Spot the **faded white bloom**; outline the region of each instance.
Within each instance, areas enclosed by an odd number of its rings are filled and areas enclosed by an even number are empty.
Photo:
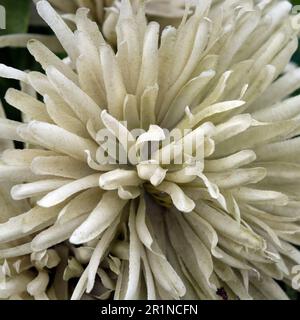
[[[78,8],[83,7],[90,9],[91,18],[101,24],[105,21],[106,10],[109,12],[115,9],[116,11],[120,8],[121,0],[77,0],[64,1],[56,0],[47,0],[55,9],[59,11],[63,14],[75,14]],[[174,19],[177,18],[181,18],[184,13],[186,0],[131,0],[131,4],[133,8],[137,9],[144,1],[145,5],[146,13],[147,14],[154,17],[162,17]],[[191,4],[195,3],[195,0],[188,0]],[[37,4],[38,0],[32,0]]]
[[[52,29],[68,54],[68,59],[62,61],[37,40],[28,42],[28,50],[42,66],[46,73],[31,72],[27,73],[0,65],[0,76],[21,80],[42,96],[42,102],[23,92],[11,89],[6,93],[6,101],[23,112],[30,122],[23,124],[1,119],[0,138],[22,141],[28,146],[23,150],[9,149],[3,152],[0,178],[4,184],[12,183],[11,196],[16,201],[28,200],[33,208],[0,224],[0,242],[7,245],[6,251],[0,251],[0,259],[10,259],[52,250],[60,243],[68,244],[70,251],[63,273],[64,280],[80,277],[74,290],[69,290],[73,300],[83,296],[104,299],[112,295],[117,299],[237,299],[287,299],[286,295],[275,280],[291,283],[293,266],[300,263],[300,253],[293,245],[300,245],[299,157],[300,97],[289,97],[300,85],[300,70],[294,67],[286,68],[297,45],[297,31],[292,27],[290,14],[291,4],[287,1],[199,1],[192,16],[187,9],[179,28],[168,27],[161,31],[157,22],[148,23],[142,8],[134,11],[128,0],[122,0],[116,29],[117,53],[106,43],[96,24],[88,18],[88,10],[81,8],[75,13],[76,31],[72,31],[46,0],[37,3],[38,12]],[[104,151],[117,139],[120,149],[133,150],[140,162],[123,164],[103,161]],[[163,142],[166,138],[164,129],[191,130],[188,134],[152,152],[149,162],[139,158],[142,149],[152,142]],[[104,141],[101,132],[105,127],[111,136]],[[142,129],[147,132],[135,137],[132,129]],[[106,157],[118,160],[119,154],[110,153]],[[193,146],[201,138],[200,151]],[[185,149],[181,163],[177,158]],[[18,295],[27,290],[23,286]]]
[[[113,45],[116,45],[116,25],[119,18],[119,11],[121,4],[121,0],[69,0],[65,1],[57,0],[46,0],[52,5],[68,24],[72,26],[75,22],[75,14],[77,9],[83,7],[89,9],[89,17],[99,25],[101,31],[107,42]],[[133,10],[136,12],[141,5],[145,6],[145,11],[148,19],[159,22],[162,26],[173,25],[177,26],[185,12],[185,0],[130,0]],[[0,38],[0,48],[5,47],[26,47],[28,40],[33,39],[39,40],[54,52],[61,52],[62,48],[57,38],[50,35],[46,35],[25,33],[26,34],[14,34],[2,36]],[[191,13],[196,0],[187,0],[190,8],[189,12]],[[33,12],[32,21],[38,20],[36,16],[36,12]],[[39,0],[33,0],[34,3],[38,3]]]

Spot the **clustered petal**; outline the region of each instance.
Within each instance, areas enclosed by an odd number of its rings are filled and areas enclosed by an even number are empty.
[[[0,193],[5,209],[0,218],[0,259],[3,263],[0,275],[0,298],[71,299],[250,299],[288,299],[277,281],[291,285],[294,265],[300,264],[300,253],[295,246],[300,245],[299,151],[300,113],[299,97],[290,95],[300,87],[300,69],[289,62],[298,45],[297,37],[300,27],[290,13],[291,5],[288,1],[266,0],[207,0],[188,3],[185,10],[180,0],[180,25],[164,27],[156,21],[148,22],[144,4],[128,1],[90,1],[93,20],[89,18],[87,9],[52,0],[37,2],[37,11],[52,29],[69,57],[61,60],[37,39],[28,41],[28,50],[41,65],[44,72],[23,72],[0,64],[0,76],[20,80],[22,90],[8,89],[5,100],[24,114],[24,123],[0,118],[1,163],[0,170]],[[99,28],[95,14],[102,5],[114,5],[108,12],[118,9],[114,26],[115,46]],[[61,11],[75,12],[72,19],[76,26],[75,32],[52,7],[49,1]],[[157,9],[172,3],[161,0],[151,3]],[[12,140],[24,142],[24,149],[13,149]]]

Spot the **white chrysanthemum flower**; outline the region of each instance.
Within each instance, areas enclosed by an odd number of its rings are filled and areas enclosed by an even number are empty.
[[[0,177],[4,184],[15,183],[10,192],[15,201],[29,200],[33,208],[0,224],[0,242],[8,246],[0,252],[0,259],[15,258],[54,248],[61,243],[67,244],[73,254],[64,271],[64,278],[80,277],[75,288],[70,290],[73,299],[79,299],[86,291],[91,297],[106,298],[113,293],[114,299],[237,299],[287,299],[286,295],[275,280],[291,283],[293,266],[300,263],[300,253],[293,245],[300,245],[299,156],[299,96],[289,97],[300,85],[300,70],[294,67],[286,68],[297,45],[298,26],[289,14],[292,5],[287,1],[198,1],[194,13],[189,18],[187,12],[178,28],[169,27],[161,31],[157,22],[147,23],[142,7],[135,13],[127,0],[123,0],[117,25],[117,53],[106,43],[96,24],[88,19],[88,11],[82,7],[76,13],[76,31],[72,31],[45,0],[36,4],[40,15],[53,30],[68,54],[68,59],[62,61],[37,40],[28,42],[28,50],[42,66],[46,74],[35,72],[27,73],[1,65],[0,75],[19,80],[33,87],[41,97],[42,102],[23,92],[11,89],[6,94],[7,102],[22,111],[31,121],[25,124],[1,119],[0,138],[26,142],[25,150],[7,150],[3,152]],[[169,131],[186,134],[164,145]],[[110,152],[117,140],[118,152]],[[144,129],[135,137],[133,129]],[[156,143],[157,149],[149,150],[148,146]],[[143,159],[145,149],[151,158]],[[119,161],[125,152],[127,162]],[[21,242],[17,246],[11,245],[15,241]]]

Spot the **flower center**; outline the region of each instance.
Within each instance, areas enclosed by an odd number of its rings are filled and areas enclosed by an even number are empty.
[[[167,208],[171,208],[173,206],[171,198],[167,193],[158,190],[150,183],[148,182],[144,184],[144,188],[147,193],[151,195],[154,200],[160,205]]]

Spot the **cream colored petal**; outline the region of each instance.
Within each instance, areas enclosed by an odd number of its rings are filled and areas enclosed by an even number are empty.
[[[82,224],[87,217],[87,215],[83,215],[78,217],[63,224],[56,224],[45,230],[41,232],[36,236],[34,238],[31,243],[31,249],[34,251],[42,251],[69,239],[69,238],[77,227]]]
[[[227,157],[214,160],[206,160],[204,165],[205,171],[206,172],[221,172],[225,170],[231,169],[235,169],[248,164],[252,162],[256,159],[256,157],[255,153],[251,150],[243,150]]]
[[[257,120],[262,121],[269,121],[269,122],[285,120],[291,119],[294,117],[298,116],[299,112],[299,107],[300,103],[299,100],[299,96],[296,96],[291,98],[283,100],[283,101],[269,107],[261,109],[258,110],[253,113],[253,117]]]
[[[198,236],[194,233],[192,228],[186,222],[180,214],[175,212],[174,218],[176,218],[182,228],[184,234],[194,254],[197,261],[198,267],[199,265],[199,270],[203,275],[209,287],[215,288],[213,284],[210,280],[214,268],[211,254],[210,253]]]
[[[68,264],[64,271],[63,275],[63,279],[64,281],[68,281],[73,278],[79,278],[83,272],[84,270],[81,264],[73,257],[72,257],[68,259]]]
[[[28,83],[27,74],[24,72],[14,68],[6,66],[7,65],[1,64],[0,65],[0,77],[18,80],[23,82]]]
[[[30,295],[34,296],[38,296],[44,293],[45,293],[47,286],[49,282],[49,276],[47,272],[48,271],[41,271],[37,274],[39,275],[27,285],[27,290]]]
[[[147,27],[144,38],[143,45],[142,59],[141,66],[141,70],[137,86],[137,95],[141,96],[146,88],[154,86],[157,82],[158,70],[158,51],[159,29],[160,27],[158,23],[154,22],[150,22]]]
[[[124,121],[128,121],[127,122],[128,129],[134,129],[139,127],[140,121],[139,115],[137,107],[137,103],[136,96],[127,94],[124,100],[123,111],[123,117]]]
[[[99,75],[92,73],[93,69],[92,66],[89,66],[90,58],[81,54],[76,62],[76,67],[78,75],[79,83],[81,89],[89,96],[100,106],[106,106],[106,99],[102,85],[102,79],[99,80]]]
[[[97,270],[101,261],[104,257],[105,253],[112,241],[116,234],[118,225],[120,221],[120,218],[117,218],[105,231],[102,236],[95,249],[88,265],[87,269],[88,271],[87,290],[88,294],[93,288]]]
[[[103,70],[103,74],[105,86],[108,105],[108,110],[112,115],[119,120],[123,119],[122,118],[123,111],[123,105],[126,94],[127,93],[124,84],[121,73],[116,60],[114,53],[110,47],[103,44],[100,48],[100,53],[101,63]]]
[[[215,75],[215,70],[209,70],[203,72],[198,76],[190,80],[180,91],[172,103],[167,112],[161,125],[167,124],[171,128],[177,124],[181,119],[184,115],[184,111],[186,106],[190,106],[197,95],[203,91],[206,87],[209,82]]]
[[[53,151],[60,153],[67,154],[76,159],[85,161],[86,157],[85,150],[90,150],[91,154],[96,154],[97,145],[90,140],[82,138],[70,132],[55,125],[45,123],[36,121],[31,121],[27,126],[29,132],[36,141],[41,145]]]
[[[252,108],[258,109],[258,106],[262,106],[266,107],[278,102],[296,90],[299,86],[300,69],[295,69],[276,80],[256,102],[255,100],[255,104]]]
[[[231,76],[233,72],[232,70],[223,73],[217,83],[215,87],[208,96],[204,99],[199,106],[196,106],[194,112],[197,113],[201,110],[202,110],[206,107],[216,103],[219,101],[224,93],[226,86],[227,88],[227,83]]]
[[[217,249],[218,240],[218,236],[216,232],[212,226],[205,220],[195,213],[193,212],[190,213],[183,216],[189,223],[191,227],[198,236],[215,257],[219,258],[222,257],[222,256]]]
[[[6,164],[13,166],[30,166],[31,162],[37,157],[56,156],[55,152],[47,151],[49,150],[37,149],[8,149],[3,152],[1,156],[1,160]]]
[[[187,128],[192,128],[196,126],[198,124],[205,119],[210,117],[216,114],[221,113],[235,109],[240,107],[246,103],[244,101],[240,101],[236,100],[238,101],[231,101],[221,102],[210,106],[194,114],[192,118],[182,120],[177,126],[177,127],[182,129]]]
[[[35,157],[31,164],[31,171],[37,175],[52,175],[54,176],[74,179],[79,179],[83,177],[87,176],[93,173],[93,171],[87,165],[80,161],[71,158],[66,156],[49,156],[45,157]]]
[[[79,194],[69,201],[67,205],[61,210],[58,216],[56,223],[63,225],[71,220],[75,219],[79,216],[85,213],[90,212],[94,209],[100,200],[103,193],[98,187],[94,188],[91,188],[84,191]]]
[[[82,274],[74,290],[70,299],[73,300],[80,300],[85,291],[87,286],[88,271],[87,267],[84,272]]]
[[[209,180],[214,183],[220,188],[233,188],[249,184],[256,183],[260,181],[266,177],[267,173],[266,169],[262,167],[258,168],[248,169],[237,169],[228,171],[224,171],[221,173],[207,173],[206,175]]]
[[[262,146],[259,146],[254,150],[257,155],[257,160],[260,161],[271,161],[276,160],[293,162],[297,163],[298,161],[299,156],[298,154],[299,150],[298,146],[300,142],[300,138],[295,138],[289,140],[266,144]]]
[[[120,122],[119,121],[104,110],[101,114],[101,118],[103,122],[103,123],[106,127],[118,140],[125,150],[127,150],[133,146],[135,142],[135,139],[131,132]]]
[[[4,259],[16,257],[26,255],[32,252],[31,245],[30,243],[26,243],[15,247],[11,247],[6,249],[1,249],[0,252],[0,259]]]
[[[219,144],[217,151],[215,156],[221,156],[236,152],[246,148],[251,148],[258,147],[259,145],[274,141],[280,137],[286,137],[298,127],[298,121],[290,120],[285,121],[270,123],[260,123],[243,132],[239,136],[231,138]]]
[[[51,207],[57,204],[62,202],[71,196],[79,192],[90,188],[97,187],[99,184],[99,180],[100,174],[92,174],[94,175],[87,176],[77,180],[66,183],[60,187],[53,191],[49,193],[40,200],[39,199],[38,204],[42,207]]]
[[[196,261],[198,257],[190,252],[191,245],[187,240],[186,236],[180,223],[175,219],[173,215],[168,214],[166,217],[168,234],[172,245],[174,248],[180,263],[181,267],[183,273],[191,283],[191,284],[194,289],[199,295],[198,291],[202,292],[204,291],[208,299],[216,300],[215,290],[210,287],[203,273],[200,269],[199,261]],[[204,297],[203,292],[199,297]],[[181,234],[181,237],[178,237],[178,234]]]
[[[142,195],[139,199],[139,204],[137,212],[136,221],[136,228],[139,238],[146,247],[151,250],[152,248],[153,242],[153,238],[148,228],[146,220],[147,219],[146,212],[146,205],[144,195]]]
[[[21,91],[10,88],[6,93],[5,98],[6,101],[12,106],[16,108],[31,118],[39,121],[50,122],[51,122],[51,119],[48,114],[45,105],[39,101],[35,99],[29,95]]]
[[[41,16],[54,32],[57,37],[66,51],[73,61],[75,61],[78,55],[78,50],[75,41],[74,35],[67,25],[60,16],[51,6],[47,1],[39,1],[37,5],[37,10],[40,16]]]
[[[46,209],[38,207],[34,207],[34,208],[25,213],[17,216],[10,219],[6,222],[0,225],[1,234],[0,239],[1,242],[6,242],[22,238],[29,234],[33,233],[50,225],[54,222],[57,215],[59,211],[59,207],[56,208]]]
[[[3,139],[14,140],[18,141],[22,141],[22,139],[18,133],[17,128],[22,124],[18,122],[6,119],[0,118],[0,138]]]
[[[81,5],[81,9],[80,7],[76,12],[76,23],[78,30],[79,30],[85,33],[92,38],[93,42],[97,45],[102,42],[104,42],[103,36],[102,35],[97,24],[89,19],[88,15],[92,8],[91,9],[92,6],[87,6],[88,1],[86,1],[85,5]]]
[[[107,190],[114,190],[120,187],[121,186],[137,186],[142,182],[140,178],[138,176],[137,172],[132,170],[128,170],[116,169],[117,170],[110,171],[101,175],[99,179],[99,185],[102,189]]]
[[[127,261],[122,261],[121,272],[117,279],[116,288],[114,295],[114,300],[124,300],[124,297],[126,293],[128,283],[129,271],[129,265]]]
[[[246,130],[250,127],[252,123],[252,119],[250,115],[248,114],[243,114],[234,117],[223,123],[219,124],[216,128],[214,135],[213,133],[213,138],[216,144],[217,144],[228,139],[237,135]]]
[[[118,194],[121,199],[126,200],[134,199],[138,197],[139,197],[140,193],[140,189],[137,187],[124,187],[120,186],[118,189]]]
[[[241,226],[229,216],[222,213],[214,209],[203,202],[197,202],[197,205],[195,209],[198,214],[203,218],[208,221],[211,225],[221,233],[232,239],[237,242],[242,244],[250,248],[265,249],[266,245],[265,241],[260,237],[250,230],[246,228]]]
[[[139,177],[144,180],[148,180],[150,181],[152,185],[157,186],[165,179],[167,170],[160,167],[158,164],[150,162],[142,162],[137,165],[137,172]]]
[[[279,300],[288,300],[288,296],[286,294],[274,280],[269,277],[265,276],[260,279],[261,280],[253,279],[252,282],[257,289],[263,294],[270,299]]]
[[[70,179],[44,179],[46,180],[42,180],[34,182],[16,185],[11,189],[11,194],[13,199],[16,200],[20,200],[28,198],[54,190],[63,186],[71,181]]]
[[[173,202],[176,208],[181,211],[186,212],[190,212],[194,209],[195,205],[195,203],[189,197],[185,195],[183,190],[180,187],[173,183],[169,182],[163,182],[158,186],[156,187],[159,191],[164,192],[170,195]]]
[[[133,300],[138,298],[140,289],[141,265],[141,243],[138,237],[136,229],[136,213],[134,209],[134,204],[132,203],[131,205],[129,219],[129,224],[130,238],[129,245],[130,243],[129,252],[129,278],[127,291],[125,296],[125,300]]]
[[[54,54],[43,44],[37,40],[33,39],[27,43],[27,47],[29,51],[34,57],[36,61],[40,63],[43,69],[46,70],[49,66],[53,66],[54,67],[61,72],[72,81],[77,84],[78,82],[78,78],[74,71]]]
[[[150,126],[156,123],[156,119],[155,108],[158,94],[159,88],[157,84],[152,85],[154,86],[148,86],[143,93],[141,97],[141,103],[140,112],[141,118],[140,123],[141,128],[147,129]]]
[[[53,122],[58,125],[62,128],[67,130],[68,131],[85,138],[89,138],[89,136],[85,127],[83,123],[78,119],[76,117],[69,114],[66,109],[65,103],[59,99],[54,100],[50,96],[46,95],[45,94],[44,99],[44,100],[46,107],[48,113]]]
[[[180,89],[188,80],[198,63],[205,48],[207,44],[208,40],[207,33],[208,35],[209,22],[203,18],[199,23],[199,17],[194,16],[190,21],[192,23],[197,24],[192,27],[194,32],[187,32],[191,27],[189,22],[182,28],[182,34],[183,40],[178,34],[177,41],[177,45],[183,49],[183,50],[178,49],[186,56],[183,58],[177,55],[175,59],[185,66],[180,67],[176,70],[174,66],[172,67],[179,73],[175,77],[175,82],[166,94],[163,104],[169,104],[177,94]],[[185,36],[188,34],[191,36],[189,37]],[[190,37],[194,38],[194,42]],[[181,42],[185,40],[185,43]],[[188,29],[184,31],[183,29]]]
[[[279,206],[283,206],[287,204],[288,202],[288,197],[282,193],[273,191],[258,190],[250,188],[243,187],[238,190],[234,192],[237,198],[243,201],[251,203],[264,204],[264,203],[269,204],[271,204]]]
[[[99,126],[100,124],[100,118],[101,108],[83,91],[74,83],[66,77],[54,67],[51,66],[46,69],[47,76],[52,84],[56,89],[57,91],[70,106],[74,112],[81,121],[85,123],[90,119],[94,122]]]
[[[122,200],[118,197],[117,192],[110,191],[105,193],[96,208],[92,212],[83,224],[75,230],[70,239],[70,243],[78,244],[86,242],[95,238],[109,227],[118,217],[120,213],[128,201]]]
[[[21,183],[24,181],[32,181],[37,179],[37,176],[30,170],[29,166],[14,166],[0,165],[0,181],[3,182],[7,183],[10,181],[12,181],[16,183]]]

